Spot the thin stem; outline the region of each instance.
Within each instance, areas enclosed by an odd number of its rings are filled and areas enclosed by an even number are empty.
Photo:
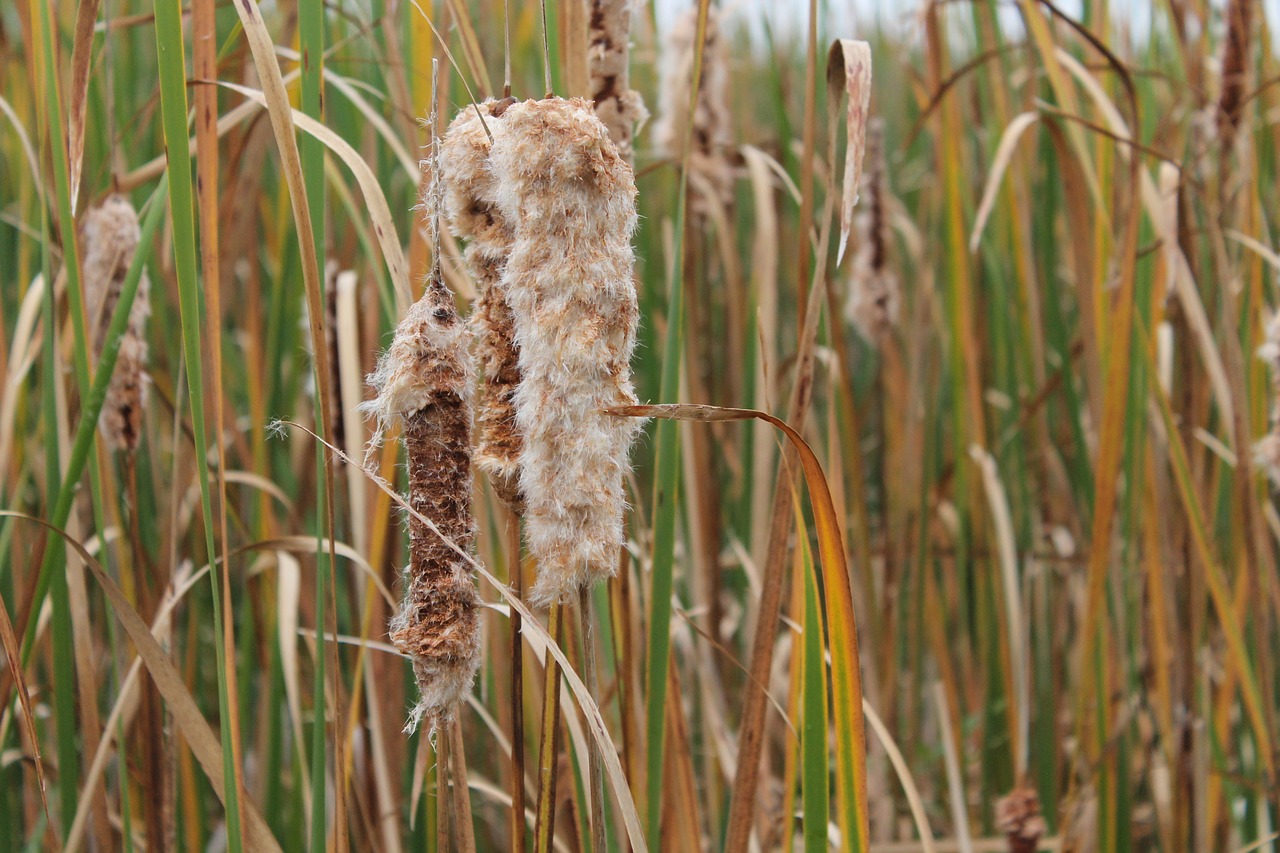
[[[545,661],[544,697],[539,759],[539,780],[535,832],[535,853],[550,853],[554,834],[556,777],[559,741],[560,687],[561,672],[558,664],[548,651]],[[549,609],[547,631],[557,644],[561,637],[563,606],[556,604]]]
[[[544,85],[546,97],[553,97],[553,91],[550,66],[549,43],[546,4],[546,0],[541,0],[540,6],[541,10],[542,36],[543,59],[544,65]]]
[[[511,744],[512,748],[510,789],[512,798],[510,850],[514,853],[525,853],[525,768],[524,737],[522,616],[513,609],[511,613],[511,693],[512,721]],[[517,513],[506,510],[507,551],[509,564],[508,581],[516,597],[523,599],[523,574],[521,556],[520,518]]]
[[[504,74],[503,99],[511,97],[511,56],[510,33],[510,21],[509,4],[508,0],[504,0],[503,4],[504,20]]]
[[[603,760],[598,742],[591,737],[588,741],[588,757],[590,792],[590,817],[592,850],[601,853],[606,849],[606,837],[604,819],[604,797]],[[592,600],[589,587],[585,585],[579,589],[578,608],[583,648],[583,678],[585,686],[593,699],[599,699],[596,652],[592,628]]]

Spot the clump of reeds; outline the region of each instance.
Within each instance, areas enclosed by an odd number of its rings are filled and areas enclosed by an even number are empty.
[[[378,416],[380,427],[399,423],[406,450],[409,483],[410,543],[402,607],[390,625],[390,638],[397,648],[412,659],[420,696],[406,730],[414,730],[425,716],[432,728],[452,718],[457,706],[470,690],[481,659],[478,595],[470,572],[476,525],[472,512],[471,436],[473,367],[470,351],[470,331],[459,315],[440,268],[438,226],[442,187],[438,155],[424,165],[432,168],[431,196],[425,204],[430,213],[434,261],[425,291],[400,322],[391,345],[368,380],[379,394],[364,407]]]
[[[635,128],[645,122],[649,115],[641,95],[629,86],[629,55],[633,0],[592,0],[589,24],[588,70],[591,96],[596,114],[608,129],[610,137],[618,147],[621,155],[629,161],[632,157],[632,141]]]
[[[490,160],[496,182],[499,209],[515,229],[511,253],[502,274],[502,287],[512,310],[522,380],[515,395],[517,423],[523,439],[520,462],[528,544],[540,567],[530,598],[537,604],[573,601],[580,589],[615,572],[623,539],[624,477],[638,420],[605,415],[605,408],[635,403],[630,366],[638,319],[631,240],[636,220],[634,174],[586,100],[551,98],[512,105],[495,126]]]
[[[691,139],[688,163],[690,178],[689,206],[694,215],[704,215],[712,196],[719,205],[726,206],[732,202],[734,175],[728,152],[732,145],[732,116],[730,108],[728,60],[717,8],[708,7],[700,78],[696,103],[690,113],[698,46],[698,8],[695,4],[682,12],[675,22],[666,42],[667,48],[663,61],[659,98],[659,115],[653,130],[654,143],[659,154],[671,158],[681,158],[686,137]]]
[[[854,226],[857,237],[857,249],[852,262],[845,312],[846,318],[868,342],[878,346],[888,335],[897,321],[900,308],[900,289],[898,277],[891,265],[889,256],[890,238],[885,208],[887,171],[884,150],[883,122],[876,118],[869,125],[866,140],[866,169],[862,177],[860,191],[865,200],[854,219]]]
[[[489,165],[490,130],[511,102],[490,100],[463,109],[449,126],[441,145],[441,178],[444,183],[445,207],[450,227],[457,236],[468,241],[464,257],[479,294],[471,319],[483,378],[476,406],[477,439],[474,464],[486,475],[500,499],[515,512],[524,509],[519,490],[519,458],[522,442],[515,420],[515,393],[520,381],[519,352],[514,337],[513,317],[502,287],[502,272],[512,247],[513,229],[497,206],[495,181]]]
[[[80,227],[83,252],[82,271],[93,349],[100,353],[109,324],[140,239],[140,227],[136,211],[123,195],[114,194],[86,212]],[[109,448],[134,451],[140,440],[147,381],[146,365],[148,352],[144,326],[150,313],[148,280],[144,269],[130,312],[98,425]]]
[[[1039,840],[1046,830],[1047,826],[1042,816],[1037,792],[1034,788],[1027,786],[1018,786],[1007,795],[996,802],[995,819],[997,829],[1006,835],[1010,853],[1035,853],[1038,849]]]

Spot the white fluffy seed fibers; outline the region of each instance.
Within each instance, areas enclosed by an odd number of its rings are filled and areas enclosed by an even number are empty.
[[[536,605],[570,601],[585,586],[614,574],[624,536],[624,481],[631,444],[641,422],[607,415],[604,408],[635,403],[630,367],[638,319],[631,241],[636,222],[634,174],[586,100],[550,98],[514,104],[495,125],[490,161],[496,181],[498,208],[515,227],[515,239],[501,281],[513,313],[522,379],[516,397],[516,418],[524,442],[521,454],[521,488],[526,504],[526,539],[539,567],[531,598]]]

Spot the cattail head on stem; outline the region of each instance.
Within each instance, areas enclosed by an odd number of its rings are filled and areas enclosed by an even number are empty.
[[[124,281],[140,240],[140,227],[136,211],[124,196],[112,193],[100,205],[85,212],[80,228],[84,254],[82,264],[86,303],[94,351],[100,352],[105,334],[119,299]],[[144,271],[135,295],[100,418],[99,426],[109,447],[130,451],[136,449],[141,436],[143,407],[148,379],[145,368],[148,352],[144,326],[150,313],[148,280]]]
[[[475,535],[471,504],[470,393],[472,374],[467,326],[459,318],[451,295],[438,276],[431,279],[425,292],[397,327],[394,341],[369,380],[379,396],[365,406],[384,424],[399,423],[406,447],[410,506],[435,526],[410,516],[410,553],[402,608],[391,624],[391,638],[396,647],[412,658],[421,697],[408,725],[413,729],[424,715],[433,726],[450,716],[471,686],[480,661],[479,604],[468,561]]]
[[[477,405],[478,438],[475,453],[476,466],[488,477],[500,499],[515,512],[523,512],[519,488],[519,456],[522,443],[515,421],[514,394],[521,378],[511,312],[501,285],[501,273],[511,249],[514,230],[498,206],[496,182],[489,164],[490,132],[514,100],[490,101],[464,108],[450,125],[441,145],[441,172],[445,185],[445,206],[453,233],[469,242],[464,257],[480,295],[471,319],[484,376]]]
[[[623,480],[638,422],[605,415],[605,408],[634,402],[630,365],[638,319],[631,240],[636,223],[634,176],[587,100],[552,98],[511,105],[495,129],[491,163],[497,181],[499,207],[508,220],[517,223],[514,243],[501,279],[512,313],[522,378],[516,396],[516,418],[524,443],[520,458],[528,543],[540,567],[530,598],[537,603],[571,602],[582,587],[614,573],[623,536],[624,499]]]

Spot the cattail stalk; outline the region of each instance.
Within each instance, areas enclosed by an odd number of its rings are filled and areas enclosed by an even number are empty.
[[[636,223],[634,174],[585,100],[551,98],[512,105],[495,126],[490,162],[497,182],[499,210],[515,227],[515,239],[501,282],[512,311],[522,379],[516,392],[516,421],[524,442],[520,455],[520,485],[525,501],[527,542],[540,567],[530,598],[536,604],[573,603],[579,589],[616,572],[618,550],[623,543],[624,481],[630,446],[640,426],[637,420],[611,417],[605,409],[634,402],[630,368],[638,318],[631,239]]]
[[[113,194],[100,205],[87,211],[81,225],[81,236],[84,253],[82,265],[92,343],[96,353],[100,353],[110,321],[120,297],[125,277],[133,260],[141,234],[136,211],[124,196]],[[120,344],[119,351],[98,425],[109,448],[133,452],[140,441],[147,381],[146,366],[148,350],[145,335],[145,324],[150,312],[148,279],[144,270]]]
[[[588,67],[590,91],[596,114],[608,129],[610,137],[628,163],[633,159],[632,141],[636,126],[643,124],[649,116],[640,93],[629,87],[629,58],[633,0],[590,0]]]
[[[511,250],[513,230],[497,206],[495,180],[489,167],[490,127],[497,124],[510,101],[489,101],[465,108],[456,116],[443,138],[441,148],[441,173],[444,184],[445,208],[452,232],[469,243],[463,256],[480,295],[471,319],[480,364],[484,374],[476,407],[478,435],[474,464],[486,475],[500,499],[517,514],[523,509],[519,488],[519,459],[522,441],[516,426],[514,397],[520,381],[519,352],[514,339],[513,317],[502,287],[501,274]]]
[[[710,203],[728,206],[732,202],[734,175],[727,154],[733,143],[730,106],[728,61],[718,11],[713,5],[707,11],[701,70],[696,102],[691,115],[690,104],[698,51],[698,8],[695,4],[680,13],[667,39],[660,84],[659,115],[653,130],[654,146],[662,156],[679,160],[682,156],[686,138],[692,140],[687,165],[691,176],[689,208],[693,217],[706,217]]]
[[[852,262],[849,290],[845,308],[846,318],[868,342],[878,346],[888,335],[897,321],[900,309],[900,289],[898,277],[889,262],[890,238],[885,210],[886,174],[883,122],[878,119],[871,121],[866,138],[866,168],[861,181],[861,190],[868,202],[860,208],[854,222],[858,240],[858,247]]]

